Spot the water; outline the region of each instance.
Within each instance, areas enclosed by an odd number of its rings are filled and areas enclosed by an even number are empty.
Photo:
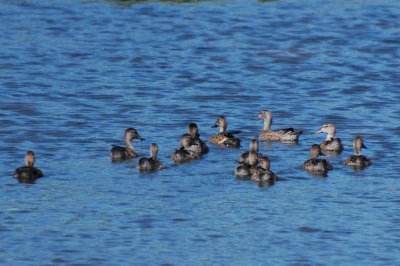
[[[0,265],[78,265],[164,264],[187,265],[232,264],[243,265],[272,264],[399,265],[400,216],[399,180],[400,82],[399,38],[400,4],[395,1],[212,1],[176,4],[169,2],[93,1],[0,1],[0,148],[0,237]],[[305,130],[299,143],[294,145],[275,143],[261,145],[261,152],[270,157],[272,170],[282,179],[274,187],[262,188],[248,181],[237,181],[233,175],[235,160],[261,130],[262,122],[251,119],[263,108],[274,112],[274,128],[291,126]],[[189,122],[197,122],[204,141],[216,131],[210,128],[219,114],[227,115],[230,130],[240,129],[243,146],[240,150],[224,149],[210,145],[210,152],[203,159],[175,167],[169,158]],[[136,161],[114,165],[107,156],[112,144],[122,144],[123,130],[134,126],[147,141],[134,144],[138,151],[147,156],[149,143],[156,142],[160,148],[160,159],[168,168],[153,174],[139,174],[134,167]],[[346,149],[341,156],[328,158],[335,168],[326,178],[312,177],[300,168],[312,144],[321,142],[326,136],[310,134],[326,122],[335,123]],[[45,177],[32,185],[18,183],[10,174],[22,164],[25,150],[34,150]],[[340,162],[352,153],[352,138],[361,134],[368,149],[363,152],[374,164],[361,172],[343,166]]]

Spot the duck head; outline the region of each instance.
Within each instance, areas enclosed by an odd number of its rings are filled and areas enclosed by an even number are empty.
[[[156,159],[158,154],[158,145],[154,143],[153,142],[150,146],[150,154],[153,159]]]
[[[195,123],[190,123],[188,126],[188,134],[192,137],[190,138],[194,138],[199,137],[198,128],[197,124]]]
[[[357,138],[356,136],[353,142],[353,149],[356,156],[358,156],[362,155],[361,152],[361,148],[366,148],[366,149],[368,148],[364,145],[363,140],[361,136],[357,136]]]
[[[321,150],[320,145],[316,144],[313,144],[310,149],[310,156],[312,159],[316,159],[319,157],[317,156],[324,155],[321,152]]]
[[[329,124],[324,124],[320,129],[315,132],[316,133],[325,133],[327,134],[327,138],[326,140],[328,141],[333,140],[336,132],[336,128],[334,124],[328,123]]]
[[[264,121],[264,126],[263,130],[265,131],[269,131],[272,123],[272,112],[268,110],[261,110],[258,115],[257,118],[258,119],[260,119]]]
[[[219,116],[216,121],[214,125],[213,124],[212,128],[217,128],[218,126],[220,130],[218,131],[221,133],[225,132],[228,124],[226,119],[225,116]]]
[[[35,161],[35,155],[33,151],[27,151],[24,158],[25,162],[25,166],[29,166],[30,167],[34,165]]]
[[[190,145],[191,141],[191,136],[188,134],[183,134],[180,138],[180,142],[181,148],[186,148]]]
[[[258,152],[259,150],[259,144],[257,139],[252,139],[250,142],[249,151],[253,151]]]
[[[259,158],[259,163],[262,169],[265,170],[269,171],[270,169],[270,161],[268,157],[263,156]]]

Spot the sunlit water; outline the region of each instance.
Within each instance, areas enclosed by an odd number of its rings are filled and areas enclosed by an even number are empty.
[[[399,196],[400,72],[400,3],[396,1],[246,1],[242,0],[174,4],[162,2],[60,1],[0,1],[0,168],[0,265],[21,265],[88,264],[92,265],[161,264],[196,265],[225,264],[249,265],[282,264],[394,265],[400,263],[400,200]],[[233,173],[238,155],[247,149],[250,139],[258,136],[263,121],[252,120],[262,108],[274,112],[274,128],[291,126],[305,131],[296,145],[278,143],[262,144],[260,152],[270,157],[272,170],[282,179],[271,188],[261,188],[252,182],[236,180]],[[219,114],[227,115],[230,130],[240,129],[243,147],[238,150],[210,146],[210,152],[203,159],[174,167],[170,157],[189,122],[197,122],[204,141],[216,131],[210,128]],[[156,142],[160,148],[160,159],[168,168],[154,174],[139,174],[135,167],[137,160],[113,165],[107,156],[112,144],[122,144],[123,130],[134,126],[147,141],[134,144],[138,151],[147,157],[149,143]],[[324,140],[325,136],[311,133],[327,122],[335,123],[346,149],[339,157],[327,157],[335,168],[325,179],[311,176],[300,167],[308,157],[310,145]],[[20,184],[10,174],[22,164],[25,150],[35,150],[38,165],[46,176],[32,185]],[[374,162],[371,167],[359,172],[340,164],[352,152],[352,139],[361,134],[368,149],[363,153]]]

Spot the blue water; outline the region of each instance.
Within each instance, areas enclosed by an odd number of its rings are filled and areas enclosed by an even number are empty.
[[[190,3],[114,1],[1,1],[0,8],[0,257],[0,265],[122,265],[135,264],[212,265],[393,265],[400,264],[400,167],[399,163],[400,119],[400,1],[235,1],[210,1]],[[251,138],[258,137],[263,121],[251,120],[264,108],[274,113],[273,128],[294,127],[304,131],[298,144],[262,143],[260,152],[271,158],[271,168],[281,179],[273,187],[262,188],[248,181],[239,181],[234,178],[235,159],[247,148]],[[197,122],[204,140],[216,132],[211,127],[220,113],[227,116],[230,130],[240,129],[243,147],[238,150],[210,146],[210,152],[203,159],[174,167],[170,158],[189,122]],[[140,174],[134,167],[137,161],[115,164],[107,157],[112,144],[122,144],[123,130],[134,126],[147,141],[134,145],[141,154],[147,156],[149,143],[156,142],[160,147],[160,160],[167,166],[166,170],[151,174]],[[310,144],[322,142],[326,136],[311,133],[327,122],[335,123],[346,150],[339,156],[327,158],[335,169],[325,178],[312,177],[300,167],[308,157]],[[25,150],[35,150],[38,165],[46,176],[33,184],[20,184],[10,174],[22,164]],[[343,166],[341,162],[352,153],[352,139],[361,134],[368,149],[363,152],[374,163],[360,172]]]

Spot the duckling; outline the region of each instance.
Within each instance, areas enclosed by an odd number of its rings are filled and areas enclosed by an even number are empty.
[[[33,151],[27,151],[24,158],[25,162],[25,166],[17,168],[14,173],[13,175],[21,182],[26,183],[31,183],[33,182],[38,178],[44,177],[42,171],[38,168],[34,167],[35,160],[35,155]]]
[[[133,139],[138,139],[142,141],[146,140],[140,136],[136,129],[132,128],[129,128],[125,130],[124,142],[125,140],[126,147],[116,146],[118,145],[113,145],[113,147],[111,150],[110,155],[113,161],[124,160],[134,158],[138,156],[138,154],[134,149],[132,142]]]
[[[238,159],[238,163],[243,164],[249,164],[249,152],[252,151],[256,152],[258,158],[259,157],[262,155],[258,154],[259,148],[259,144],[257,139],[252,139],[250,142],[249,151],[242,153]]]
[[[299,136],[303,133],[301,130],[296,131],[292,128],[283,129],[277,130],[271,130],[272,118],[272,112],[267,110],[263,110],[259,112],[257,119],[261,119],[264,120],[264,124],[263,131],[260,133],[259,138],[260,140],[265,141],[269,140],[272,141],[276,141],[293,142],[298,141]]]
[[[353,145],[354,154],[355,155],[351,156],[343,162],[346,165],[351,166],[355,168],[359,168],[360,169],[368,166],[371,165],[371,161],[361,154],[361,148],[368,148],[364,145],[362,137],[358,136],[354,138]]]
[[[320,145],[322,151],[330,153],[328,152],[341,153],[343,150],[343,146],[340,138],[335,138],[336,128],[334,124],[328,123],[329,124],[324,124],[320,129],[315,132],[318,133],[327,133],[327,137],[325,141],[323,141]]]
[[[326,160],[324,159],[318,159],[318,156],[322,155],[320,145],[316,144],[313,144],[310,149],[310,159],[304,162],[303,167],[305,169],[312,172],[318,172],[325,173],[333,169],[332,165]]]
[[[252,173],[255,171],[257,164],[258,161],[257,157],[257,153],[254,151],[249,151],[248,158],[248,164],[242,164],[238,166],[235,170],[235,173],[236,177],[240,178],[251,177]]]
[[[254,171],[253,170],[251,181],[256,182],[260,182],[271,183],[271,184],[277,181],[278,177],[270,170],[270,161],[268,157],[262,156],[258,158],[259,163],[259,167],[258,165]]]
[[[139,161],[136,167],[138,169],[141,171],[146,172],[152,171],[159,170],[163,169],[164,167],[161,163],[157,158],[158,152],[158,148],[157,144],[153,143],[150,146],[150,156],[152,157],[148,158],[142,157]]]
[[[216,144],[222,146],[238,148],[240,147],[240,139],[235,137],[234,134],[238,134],[242,132],[240,131],[231,131],[227,132],[226,129],[228,124],[226,119],[225,116],[221,116],[217,118],[216,123],[211,128],[215,128],[219,127],[219,133],[211,136],[208,141],[213,144]]]
[[[188,148],[191,142],[191,136],[188,134],[183,134],[180,139],[180,148],[178,149],[172,154],[171,159],[175,161],[176,163],[180,163],[192,160],[200,158],[198,157],[200,156]]]
[[[198,132],[198,128],[196,123],[190,123],[188,126],[188,134],[190,135],[191,139],[190,146],[189,144],[188,150],[190,150],[197,154],[199,157],[209,152],[209,150],[206,144],[200,139],[200,135]]]

